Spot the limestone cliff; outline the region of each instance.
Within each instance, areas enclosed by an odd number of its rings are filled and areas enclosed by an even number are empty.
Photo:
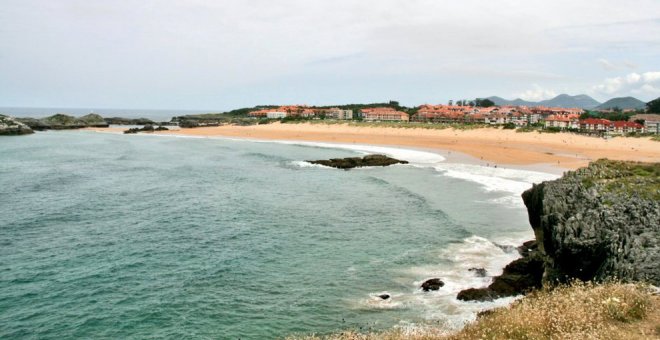
[[[573,278],[598,281],[610,279],[618,279],[626,281],[644,281],[660,286],[660,163],[640,163],[599,160],[582,169],[566,173],[562,178],[535,185],[522,195],[544,264],[543,283],[564,282]]]

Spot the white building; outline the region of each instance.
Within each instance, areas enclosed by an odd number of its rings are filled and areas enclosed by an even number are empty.
[[[270,119],[279,119],[287,117],[287,112],[276,111],[266,112],[266,117]]]

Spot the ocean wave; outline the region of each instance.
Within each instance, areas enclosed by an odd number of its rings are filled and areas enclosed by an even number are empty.
[[[409,308],[419,310],[423,318],[428,322],[440,322],[452,329],[458,329],[464,326],[466,322],[473,321],[479,311],[508,305],[520,297],[512,297],[483,302],[465,302],[456,299],[457,294],[462,290],[469,288],[484,287],[491,283],[493,277],[501,274],[504,267],[512,261],[520,257],[515,247],[525,239],[525,235],[514,235],[505,239],[494,241],[478,236],[470,236],[443,249],[437,254],[437,263],[409,268],[401,272],[402,277],[396,281],[407,281],[408,290],[387,292],[392,296],[387,300],[383,300],[378,297],[381,293],[370,293],[368,297],[358,301],[358,309]],[[431,278],[439,278],[446,284],[437,291],[425,292],[420,289],[421,284],[426,280]],[[488,274],[484,277],[480,277],[470,268],[484,268]]]
[[[305,161],[292,161],[291,164],[296,167],[303,168],[318,168],[331,169],[333,168],[323,165],[319,164],[315,164]]]
[[[268,141],[281,144],[307,146],[325,148],[332,148],[355,151],[364,154],[370,154],[374,153],[383,154],[395,158],[418,164],[433,164],[447,160],[443,156],[430,152],[392,147],[388,147],[356,144],[340,144],[330,143],[312,142],[290,141]]]

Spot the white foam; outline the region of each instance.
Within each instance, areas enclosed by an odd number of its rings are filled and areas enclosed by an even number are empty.
[[[333,169],[330,167],[319,164],[315,164],[305,161],[292,161],[291,164],[298,167],[303,168],[318,168]]]
[[[432,152],[400,148],[368,145],[314,142],[246,139],[241,138],[194,136],[161,134],[152,134],[155,136],[185,138],[230,140],[244,142],[269,143],[350,150],[363,154],[378,153],[410,162],[410,166],[427,168],[431,167],[446,176],[480,184],[485,191],[492,192],[501,192],[506,195],[489,200],[493,203],[516,208],[521,205],[520,194],[529,188],[535,183],[558,178],[558,175],[542,172],[498,167],[498,168],[472,164],[446,163],[445,157]],[[316,165],[302,161],[293,161],[294,165],[303,168],[326,168],[321,165]]]
[[[464,302],[456,299],[457,294],[463,289],[485,287],[491,283],[493,276],[501,275],[503,267],[520,256],[514,248],[510,251],[506,251],[489,240],[478,236],[473,236],[465,239],[461,242],[452,244],[438,253],[438,263],[410,268],[401,272],[401,277],[394,279],[398,282],[408,284],[408,291],[388,292],[391,296],[390,301],[394,306],[385,304],[381,301],[376,300],[376,293],[359,302],[359,308],[371,308],[375,309],[390,308],[410,308],[418,311],[427,322],[440,322],[452,329],[459,329],[467,322],[474,320],[479,311],[508,305],[518,297],[503,298],[488,302]],[[430,278],[440,278],[446,284],[437,291],[425,292],[419,288],[423,282]],[[521,234],[497,241],[498,244],[511,245],[518,245],[530,236]],[[469,268],[484,268],[487,272],[487,277],[479,277]]]
[[[323,143],[317,142],[284,141],[283,141],[271,141],[273,142],[282,144],[308,146],[312,147],[331,148],[350,150],[365,154],[375,153],[384,154],[388,156],[407,161],[411,163],[430,165],[445,161],[444,157],[438,154],[430,152],[392,147],[374,146],[370,145],[348,144]]]

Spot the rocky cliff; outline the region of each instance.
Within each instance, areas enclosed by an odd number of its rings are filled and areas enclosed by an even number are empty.
[[[21,135],[30,134],[34,133],[32,129],[26,125],[16,120],[11,117],[4,115],[0,115],[0,135]]]
[[[660,163],[641,163],[601,160],[591,163],[588,167],[567,173],[560,179],[535,185],[522,195],[544,264],[543,282],[548,283],[565,282],[573,278],[599,281],[613,279],[628,281],[644,281],[660,286]]]

